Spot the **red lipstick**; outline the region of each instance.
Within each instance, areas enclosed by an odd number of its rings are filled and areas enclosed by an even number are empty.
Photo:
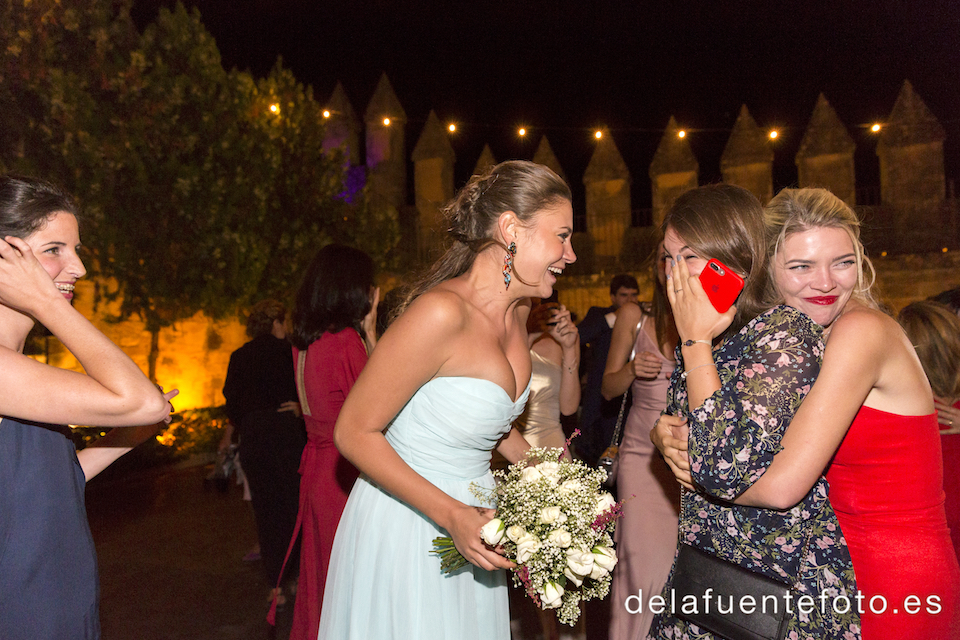
[[[807,301],[818,305],[828,306],[834,304],[838,300],[839,296],[821,296],[819,297],[812,297],[806,298]]]

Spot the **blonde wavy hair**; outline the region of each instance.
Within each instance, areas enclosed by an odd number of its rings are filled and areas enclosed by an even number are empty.
[[[837,228],[845,230],[851,240],[854,249],[858,278],[852,297],[874,309],[879,307],[873,288],[876,278],[875,269],[866,254],[860,238],[860,222],[855,212],[844,202],[829,191],[821,188],[788,188],[780,191],[764,208],[764,213],[769,261],[769,300],[771,304],[781,304],[784,298],[776,288],[775,273],[776,257],[788,235],[818,228]]]

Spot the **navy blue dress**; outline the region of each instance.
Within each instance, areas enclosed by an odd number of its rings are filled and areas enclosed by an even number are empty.
[[[99,590],[96,553],[87,519],[84,496],[85,481],[68,428],[21,422],[4,417],[0,423],[0,639],[8,640],[87,640],[100,638],[98,602]]]

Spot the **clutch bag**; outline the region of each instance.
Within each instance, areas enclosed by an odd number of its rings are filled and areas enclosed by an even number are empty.
[[[728,640],[783,640],[788,626],[787,603],[792,589],[791,585],[755,572],[686,544],[680,544],[672,584],[676,605],[674,615]]]

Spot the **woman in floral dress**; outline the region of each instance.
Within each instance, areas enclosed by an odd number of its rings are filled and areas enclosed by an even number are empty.
[[[787,426],[818,375],[823,351],[820,327],[803,314],[785,305],[764,310],[763,300],[768,282],[762,208],[748,191],[731,185],[713,185],[689,191],[676,200],[664,219],[665,249],[674,259],[669,270],[667,288],[681,342],[665,413],[686,416],[690,428],[689,457],[698,492],[683,492],[679,541],[758,573],[799,587],[795,597],[809,596],[815,605],[802,612],[796,604],[788,609],[787,638],[860,638],[859,621],[853,600],[856,589],[851,560],[822,477],[795,507],[786,512],[726,503],[750,487],[771,463]],[[736,306],[724,313],[691,313],[700,301],[684,294],[684,284],[699,274],[712,257],[745,278],[745,287]],[[655,638],[713,639],[715,635],[679,617],[682,608],[669,609],[672,573],[664,592],[669,606],[655,618],[650,635]]]

